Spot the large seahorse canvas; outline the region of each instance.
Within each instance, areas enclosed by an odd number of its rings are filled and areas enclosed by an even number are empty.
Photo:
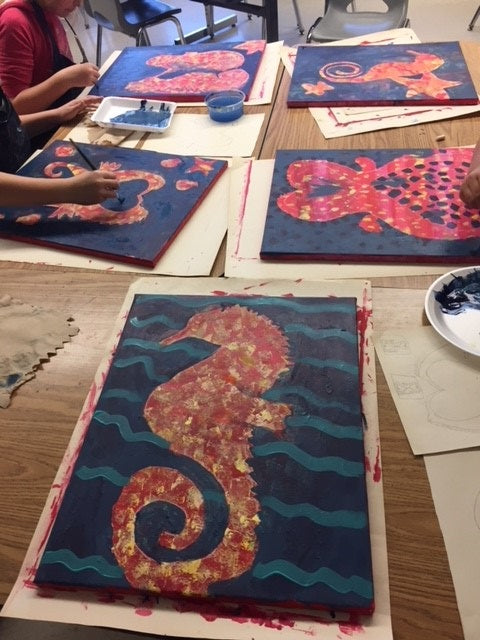
[[[365,106],[422,105],[465,105],[478,103],[478,97],[459,43],[453,42],[362,46],[298,46],[287,102],[289,107]]]
[[[95,205],[62,204],[20,208],[0,207],[0,236],[11,239],[153,268],[227,167],[226,161],[190,156],[174,155],[115,147],[80,144],[79,147],[96,167],[115,172],[120,183],[119,198],[112,198]],[[56,141],[19,170],[20,175],[61,179],[90,170],[85,161],[70,142]]]
[[[186,102],[203,100],[209,92],[233,89],[241,89],[248,98],[266,46],[266,40],[252,40],[243,42],[209,43],[172,46],[128,47],[124,49],[101,77],[91,92],[94,95],[132,97],[156,99],[179,100]]]
[[[469,168],[473,150],[469,148],[320,151],[305,150],[277,152],[270,196],[260,255],[262,259],[368,262],[449,263],[477,264],[480,257],[480,218],[478,210],[468,210],[459,198],[459,188]]]
[[[142,294],[135,296],[97,402],[36,573],[36,584],[101,589],[111,592],[134,591],[213,602],[235,601],[371,613],[374,601],[366,487],[355,298],[317,298],[222,295],[211,296]]]

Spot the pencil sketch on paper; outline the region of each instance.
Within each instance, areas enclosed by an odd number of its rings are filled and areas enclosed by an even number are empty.
[[[281,150],[277,152],[260,255],[262,259],[279,260],[359,261],[388,263],[400,258],[411,263],[458,262],[475,263],[480,258],[480,228],[477,211],[466,208],[459,196],[460,187],[470,165],[472,153],[471,148],[447,148],[443,149],[373,150],[343,151]]]
[[[36,584],[137,591],[174,597],[238,601],[372,613],[373,591],[357,340],[356,300],[352,298],[273,298],[265,297],[136,295],[36,574]]]
[[[480,377],[480,364],[477,357],[459,350],[445,341],[430,327],[419,327],[408,332],[397,330],[384,331],[375,341],[376,350],[391,392],[414,454],[460,449],[480,445],[480,398],[478,392]]]

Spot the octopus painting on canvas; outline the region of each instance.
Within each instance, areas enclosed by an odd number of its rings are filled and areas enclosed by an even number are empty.
[[[4,207],[0,209],[0,236],[29,243],[150,267],[155,265],[226,168],[226,162],[199,157],[162,154],[153,152],[95,145],[79,145],[95,167],[115,173],[119,181],[121,198],[111,198],[97,205],[83,205],[68,203],[46,206],[16,208]],[[59,180],[90,170],[85,161],[70,142],[55,142],[24,166],[18,173],[25,175]]]
[[[330,151],[281,151],[277,153],[261,250],[262,259],[297,259],[301,260],[389,262],[400,260],[407,263],[444,262],[477,262],[480,254],[480,211],[468,209],[459,198],[459,190],[469,168],[472,155],[472,148]]]
[[[126,47],[101,77],[91,93],[98,95],[113,95],[117,96],[184,101],[188,102],[202,100],[209,92],[237,89],[241,89],[248,98],[266,47],[265,40],[251,40],[253,41],[209,44],[193,44],[182,46]]]

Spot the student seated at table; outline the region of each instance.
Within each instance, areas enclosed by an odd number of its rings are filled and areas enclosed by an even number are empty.
[[[11,100],[19,114],[33,113],[61,105],[76,97],[82,89],[95,84],[99,76],[98,67],[88,62],[74,64],[65,30],[60,19],[67,16],[80,5],[81,0],[9,0],[0,5],[0,76],[4,92]]]
[[[53,110],[22,116],[21,120],[0,86],[0,206],[22,206],[63,203],[94,204],[116,196],[119,184],[116,176],[113,172],[99,171],[88,171],[70,178],[53,179],[49,178],[35,178],[12,175],[30,155],[29,133],[38,133],[55,123],[61,122],[63,118],[67,119],[82,112],[86,107],[85,103],[88,99],[77,99]]]
[[[476,208],[480,208],[480,139],[475,148],[472,158],[469,171],[460,189],[460,197],[467,207]]]

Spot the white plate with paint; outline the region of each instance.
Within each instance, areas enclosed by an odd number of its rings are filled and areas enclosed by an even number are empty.
[[[134,98],[106,97],[102,101],[90,119],[100,126],[110,128],[161,133],[169,128],[177,105],[175,102]]]
[[[446,273],[435,281],[428,289],[425,300],[425,309],[427,317],[433,327],[442,337],[455,346],[471,354],[480,356],[480,266],[462,268]]]

